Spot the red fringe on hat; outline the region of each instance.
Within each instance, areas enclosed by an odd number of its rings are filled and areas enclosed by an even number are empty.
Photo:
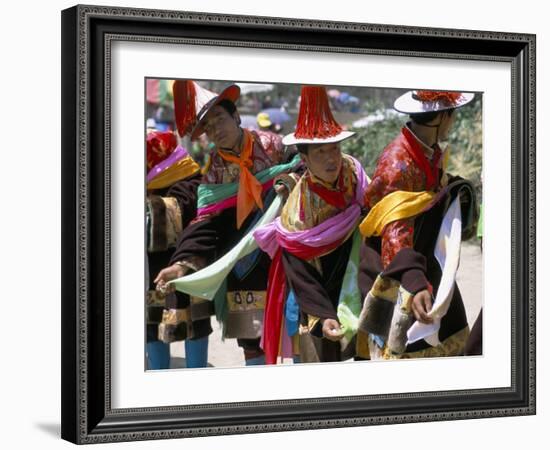
[[[463,97],[460,92],[434,91],[422,90],[416,92],[414,96],[417,100],[428,102],[433,102],[442,101],[450,105],[456,105]]]
[[[194,124],[196,120],[196,92],[194,83],[190,80],[175,80],[173,87],[174,108],[176,125],[180,137],[184,136]]]
[[[307,139],[332,137],[340,133],[343,129],[335,120],[330,109],[329,103],[325,87],[321,86],[303,86],[301,93],[301,97],[300,108],[296,128],[294,134],[296,138],[303,138]]]

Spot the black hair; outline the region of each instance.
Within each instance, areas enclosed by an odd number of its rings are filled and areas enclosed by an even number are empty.
[[[441,111],[434,111],[418,113],[410,114],[409,116],[412,121],[420,125],[424,125],[432,121],[441,113],[448,115],[452,114],[455,108],[450,108],[452,109],[448,109]]]
[[[228,114],[232,116],[236,110],[236,108],[235,104],[231,101],[227,99],[224,99],[218,103],[218,105],[225,109],[228,113]]]
[[[308,154],[309,145],[307,144],[296,144],[296,147],[299,153],[306,155]]]
[[[227,99],[223,99],[225,100],[220,101],[217,105],[221,107],[232,117],[233,117],[236,111],[237,111],[236,106],[233,102]],[[239,115],[237,115],[237,121],[236,119],[237,126],[239,126],[240,128],[241,123],[241,119]]]

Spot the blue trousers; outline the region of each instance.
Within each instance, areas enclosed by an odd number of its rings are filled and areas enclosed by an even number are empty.
[[[257,357],[246,359],[245,360],[245,364],[246,366],[261,365],[265,365],[265,355],[262,355]]]
[[[208,337],[195,340],[185,340],[185,348],[186,368],[199,368],[207,366],[208,354]],[[147,366],[149,370],[170,369],[170,346],[160,341],[152,341],[147,343]]]
[[[199,339],[193,340],[185,339],[185,348],[186,368],[201,368],[207,366],[208,358],[208,336]]]
[[[170,353],[169,344],[166,344],[161,341],[152,341],[147,343],[146,349],[147,355],[147,369],[153,370],[168,369],[170,366]]]

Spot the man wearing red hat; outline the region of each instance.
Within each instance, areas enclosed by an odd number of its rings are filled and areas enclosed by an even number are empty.
[[[273,183],[276,176],[297,166],[298,158],[286,164],[284,160],[286,155],[280,139],[270,141],[271,145],[266,148],[256,133],[240,127],[240,118],[235,104],[241,92],[237,85],[231,85],[205,105],[197,116],[197,123],[191,134],[193,141],[205,132],[217,148],[212,156],[211,163],[199,187],[197,218],[188,226],[180,236],[169,266],[161,271],[155,281],[160,290],[167,288],[167,283],[211,265],[234,248],[261,217],[274,196]],[[226,338],[237,338],[239,346],[243,347],[246,365],[263,364],[264,356],[260,344],[269,258],[262,252],[258,250],[239,260],[224,281],[213,300],[217,317],[223,324],[223,333]],[[177,325],[179,315],[193,298],[183,292],[183,300],[168,306],[167,316]],[[197,334],[208,333],[212,330],[192,330]]]
[[[255,237],[261,247],[273,257],[269,280],[263,342],[267,363],[276,363],[278,356],[288,357],[299,352],[301,362],[322,361],[339,361],[355,355],[354,342],[363,295],[369,289],[364,282],[360,289],[360,266],[361,240],[357,228],[360,221],[364,204],[364,192],[369,180],[360,163],[352,157],[341,153],[340,142],[353,136],[353,132],[343,130],[331,114],[325,86],[303,86],[301,93],[300,109],[295,132],[284,137],[283,144],[296,145],[307,169],[290,194],[279,218],[255,232]],[[306,352],[306,343],[313,343],[311,350]]]
[[[475,97],[472,93],[429,91],[406,92],[395,101],[394,107],[397,111],[409,114],[411,119],[396,138],[382,152],[371,182],[367,189],[365,199],[370,212],[359,228],[370,247],[380,253],[383,267],[365,301],[361,315],[357,349],[362,356],[375,358],[390,358],[452,356],[462,354],[469,332],[464,306],[455,278],[459,260],[461,239],[467,239],[475,229],[475,193],[472,184],[458,177],[452,177],[445,171],[448,152],[441,149],[439,143],[446,140],[455,119],[456,109],[465,106]]]

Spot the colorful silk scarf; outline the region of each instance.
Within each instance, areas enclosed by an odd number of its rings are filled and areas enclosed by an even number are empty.
[[[378,202],[369,212],[367,216],[360,225],[359,229],[364,237],[379,236],[381,235],[386,225],[392,222],[413,217],[421,213],[436,195],[432,192],[426,191],[417,192],[401,191],[396,191],[387,195]]]
[[[385,226],[396,220],[401,220],[414,217],[427,211],[445,196],[454,186],[458,186],[457,196],[446,212],[440,227],[434,251],[434,255],[441,268],[442,276],[435,300],[431,310],[428,314],[434,321],[430,324],[423,324],[416,321],[407,332],[408,345],[422,339],[435,348],[440,344],[438,334],[442,319],[448,311],[453,294],[460,257],[460,249],[463,219],[461,214],[460,201],[460,193],[469,191],[469,196],[474,196],[472,185],[462,182],[453,183],[436,194],[432,192],[424,191],[419,192],[397,191],[387,195],[374,206],[359,227],[362,235],[366,237],[381,235]],[[472,220],[470,214],[466,219],[467,224]]]
[[[249,169],[253,167],[252,157],[254,142],[252,135],[249,130],[243,130],[243,144],[241,152],[238,156],[231,154],[220,149],[218,153],[225,161],[238,164],[240,166],[239,187],[237,197],[237,228],[239,229],[256,204],[259,209],[263,209],[262,192],[262,185],[252,174]]]
[[[442,319],[448,312],[452,298],[456,282],[456,274],[459,266],[462,228],[462,220],[460,202],[460,191],[446,213],[442,222],[434,250],[434,255],[440,266],[442,273],[441,279],[434,302],[430,311],[427,315],[434,320],[429,324],[415,322],[407,332],[408,342],[410,344],[423,339],[434,348],[440,345],[439,336],[439,331]]]
[[[200,167],[188,153],[186,149],[179,146],[168,157],[153,167],[147,174],[147,189],[152,190],[168,187],[178,181],[199,173]]]
[[[267,210],[259,219],[256,225],[252,227],[248,233],[240,240],[236,246],[215,262],[208,266],[198,271],[180,278],[170,281],[178,291],[186,293],[190,295],[206,299],[213,300],[227,276],[240,259],[252,253],[258,246],[253,234],[256,229],[274,220],[279,214],[282,203],[280,197],[276,197]]]
[[[282,224],[280,216],[271,223],[257,229],[254,233],[254,237],[258,243],[259,247],[268,253],[272,259],[269,275],[262,342],[267,364],[275,364],[281,347],[281,339],[285,337],[283,331],[283,313],[285,301],[286,281],[282,260],[282,250],[287,251],[301,259],[308,260],[318,258],[331,252],[337,248],[352,235],[356,228],[361,214],[361,208],[368,179],[363,169],[358,161],[346,155],[348,168],[354,171],[356,178],[355,194],[345,210],[323,221],[316,226],[301,231],[289,230]],[[340,296],[342,300],[351,302],[349,307],[342,308],[344,321],[346,323],[346,313],[350,311],[360,312],[360,295],[357,287],[356,294]],[[291,196],[301,195],[302,184],[307,182],[307,174],[300,181],[291,194]],[[353,333],[353,322],[348,321],[343,327],[345,334]],[[351,252],[358,255],[358,248]],[[296,199],[289,198],[290,204]],[[355,277],[355,287],[357,284],[357,277]],[[301,214],[298,210],[293,214]],[[354,284],[347,282],[348,286]]]
[[[240,192],[240,182],[238,183],[210,184],[201,184],[198,188],[198,216],[220,212],[228,208],[238,206],[238,192]],[[254,176],[261,187],[262,191],[267,191],[273,184],[273,179],[280,174],[291,170],[298,166],[302,162],[298,154],[289,163],[276,165],[259,172]]]

